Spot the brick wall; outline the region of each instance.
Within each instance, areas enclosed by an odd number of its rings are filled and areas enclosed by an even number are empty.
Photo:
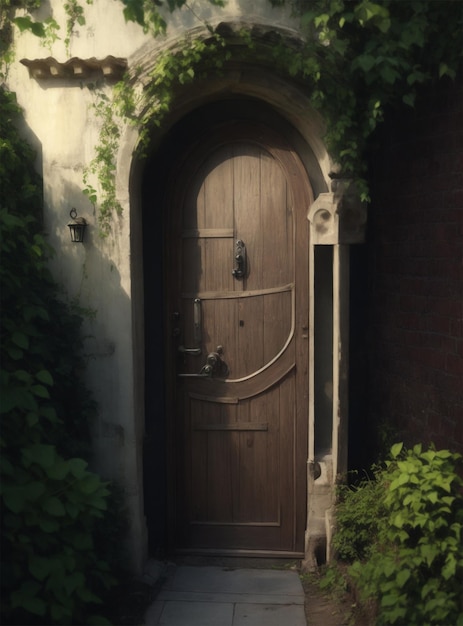
[[[423,95],[415,111],[392,115],[377,137],[376,148],[371,152],[372,195],[366,248],[362,258],[366,265],[357,269],[364,272],[366,291],[354,304],[352,315],[365,321],[363,355],[366,360],[365,420],[377,424],[383,421],[393,423],[408,444],[433,441],[438,446],[463,452],[463,113],[463,89],[448,82],[437,90]],[[354,332],[352,353],[356,354]],[[354,362],[354,381],[357,374]]]

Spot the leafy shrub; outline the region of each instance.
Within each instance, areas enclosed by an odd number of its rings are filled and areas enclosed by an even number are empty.
[[[79,354],[81,317],[62,299],[47,267],[51,252],[41,231],[41,185],[33,167],[33,154],[27,143],[22,140],[15,126],[18,110],[13,96],[0,88],[0,183],[2,190],[0,201],[0,230],[2,258],[0,265],[2,312],[0,327],[0,349],[1,437],[0,441],[2,624],[54,624],[89,623],[102,594],[113,582],[109,564],[101,557],[102,548],[95,540],[101,533],[101,524],[107,523],[109,488],[98,476],[89,471],[85,457],[89,456],[89,421],[95,408],[81,378],[84,364]],[[97,617],[99,625],[107,622],[101,617]]]
[[[420,444],[406,451],[401,444],[395,444],[384,467],[376,471],[376,481],[374,486],[366,482],[346,496],[340,506],[341,514],[337,542],[344,546],[353,531],[346,527],[352,520],[357,523],[360,511],[366,512],[365,525],[361,530],[362,536],[371,531],[371,547],[367,550],[365,542],[344,553],[349,558],[355,553],[355,560],[348,572],[356,583],[363,600],[376,600],[378,625],[397,624],[411,626],[438,625],[463,626],[463,600],[461,584],[463,577],[463,497],[462,493],[463,481],[459,473],[462,457],[447,450],[436,451],[433,447],[423,451]],[[379,515],[376,523],[368,510],[368,502]],[[378,501],[375,505],[372,494],[376,494]]]
[[[337,531],[333,538],[332,545],[338,559],[342,561],[352,562],[357,559],[363,560],[369,556],[378,532],[378,523],[380,518],[384,513],[384,507],[382,497],[383,485],[376,479],[375,472],[371,478],[367,476],[360,481],[349,486],[344,485],[339,487],[337,508],[336,513]]]

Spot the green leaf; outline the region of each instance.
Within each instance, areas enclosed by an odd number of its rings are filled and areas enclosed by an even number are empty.
[[[32,614],[41,616],[45,615],[46,609],[46,605],[44,601],[36,597],[38,592],[41,587],[37,582],[30,580],[23,582],[19,590],[15,591],[11,594],[11,600],[12,608],[20,608]]]
[[[364,72],[368,72],[375,66],[376,62],[376,58],[370,55],[361,55],[356,58],[356,62]]]
[[[26,419],[27,424],[29,428],[30,428],[38,424],[39,420],[39,415],[35,412],[31,412],[27,414]]]
[[[404,520],[401,513],[400,512],[394,517],[393,524],[398,528],[402,528],[404,524]]]
[[[86,469],[88,467],[88,463],[84,460],[80,458],[73,458],[68,461],[69,470],[75,478],[80,479],[84,477],[87,472]]]
[[[30,465],[35,463],[45,469],[47,469],[53,466],[55,462],[57,454],[54,446],[47,444],[42,444],[38,443],[30,446],[22,450],[23,461],[26,467],[29,467]]]
[[[66,591],[67,595],[69,596],[73,594],[77,588],[81,588],[85,586],[85,580],[84,575],[80,572],[75,572],[70,575],[66,576],[63,580],[63,586]]]
[[[394,594],[387,594],[383,596],[382,595],[380,603],[382,607],[396,606],[398,597]]]
[[[402,474],[399,474],[398,478],[392,481],[389,488],[390,491],[393,491],[405,484],[410,480],[410,476],[409,475],[405,473],[400,473]]]
[[[37,380],[41,382],[46,385],[52,386],[54,383],[53,378],[49,371],[45,370],[40,370],[36,375]]]
[[[46,469],[47,476],[52,479],[60,481],[64,479],[67,475],[69,471],[69,462],[61,459],[58,459],[52,466]]]
[[[20,348],[27,350],[29,347],[29,338],[23,333],[18,331],[14,331],[11,337],[11,338],[14,344]]]
[[[66,514],[65,508],[62,502],[56,497],[52,496],[42,504],[43,510],[55,517],[64,517]]]
[[[441,78],[446,75],[449,76],[453,81],[456,77],[456,71],[452,68],[451,68],[446,64],[447,63],[441,62],[439,66],[439,73],[438,71],[439,78]]]
[[[403,569],[397,573],[396,580],[399,586],[399,587],[403,587],[410,577],[410,570],[406,569]]]
[[[41,398],[48,399],[50,398],[50,395],[48,389],[42,385],[32,385],[31,388],[32,393],[37,396]]]
[[[14,377],[18,380],[27,384],[27,385],[31,383],[32,381],[32,377],[30,373],[24,370],[18,370],[14,372]]]
[[[4,489],[3,498],[6,506],[11,512],[18,514],[24,510],[26,498],[25,497],[24,490],[19,487],[13,488],[9,487]]]
[[[449,580],[453,579],[456,574],[457,562],[455,558],[451,556],[448,556],[445,564],[441,572],[442,576],[445,580]]]
[[[42,581],[49,575],[50,571],[50,560],[41,556],[33,555],[29,560],[29,571],[37,580]]]
[[[88,495],[93,493],[98,490],[101,486],[101,482],[100,478],[96,475],[89,474],[89,476],[83,479],[79,483],[79,488],[81,492]]]
[[[380,69],[381,76],[385,83],[390,84],[388,85],[393,85],[400,76],[399,72],[394,68],[390,66],[385,66]]]
[[[46,605],[44,601],[39,598],[26,595],[19,592],[13,592],[12,597],[12,603],[13,607],[19,607],[26,611],[35,615],[41,616],[45,615],[46,609]]]
[[[59,421],[57,416],[56,411],[52,406],[41,406],[40,409],[40,415],[41,415],[50,421],[50,422],[55,423]]]
[[[75,503],[71,502],[67,502],[66,504],[65,502],[65,507],[68,514],[72,519],[76,519],[81,509]]]
[[[33,34],[39,37],[45,37],[45,30],[43,24],[40,22],[33,22],[30,17],[26,16],[24,17],[17,17],[12,20],[13,22],[19,29],[22,32],[26,30],[30,30]]]
[[[402,100],[404,103],[405,104],[411,107],[413,107],[415,104],[416,96],[414,93],[410,93],[402,96]]]
[[[401,452],[403,448],[403,442],[402,442],[394,444],[391,448],[391,455],[393,458],[397,458]]]

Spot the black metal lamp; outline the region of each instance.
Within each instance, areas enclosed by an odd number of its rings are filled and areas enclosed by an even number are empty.
[[[77,216],[76,208],[72,208],[70,212],[70,216],[73,221],[68,224],[70,230],[71,240],[73,242],[78,242],[82,243],[84,240],[84,236],[86,225],[86,219]]]

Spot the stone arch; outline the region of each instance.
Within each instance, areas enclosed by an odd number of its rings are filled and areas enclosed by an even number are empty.
[[[319,171],[314,182],[316,195],[329,189],[332,163],[323,140],[324,129],[322,117],[311,106],[309,97],[295,80],[277,73],[265,54],[276,41],[281,41],[290,47],[300,46],[302,40],[296,32],[288,29],[278,28],[271,24],[240,21],[220,22],[214,25],[219,33],[223,35],[232,47],[243,50],[243,44],[237,41],[237,33],[243,28],[249,31],[256,45],[256,52],[247,58],[246,52],[240,54],[244,59],[225,64],[221,75],[195,81],[175,94],[170,111],[163,121],[162,128],[153,133],[151,149],[155,150],[157,144],[172,125],[192,110],[206,103],[222,98],[224,94],[246,96],[263,102],[270,106],[297,130],[312,152],[312,163]],[[207,40],[211,33],[204,27],[192,29],[171,40],[167,40],[160,46],[155,42],[146,46],[129,60],[129,66],[137,68],[137,81],[144,86],[150,82],[150,74],[160,53],[168,48],[173,51],[180,49],[184,40],[196,38]],[[127,191],[137,179],[138,158],[133,156],[137,149],[138,136],[132,127],[127,127],[122,131],[117,164],[117,190],[122,200],[128,201]],[[144,111],[139,110],[139,119],[143,119]]]
[[[364,213],[355,198],[349,202],[342,202],[344,185],[332,184],[331,176],[333,165],[323,141],[323,119],[311,108],[308,96],[294,80],[277,74],[266,61],[256,59],[226,64],[221,75],[196,82],[178,91],[162,126],[152,137],[150,151],[155,152],[170,129],[195,109],[226,98],[248,98],[266,105],[292,127],[300,139],[300,154],[311,180],[316,203],[306,209],[313,236],[312,243],[334,246],[341,243],[353,243],[363,236]],[[136,431],[140,433],[137,463],[140,488],[143,482],[142,460],[143,456],[144,406],[145,345],[144,328],[144,274],[142,250],[143,246],[142,202],[142,183],[144,163],[136,154],[139,135],[132,126],[127,125],[122,131],[116,171],[116,189],[118,198],[130,222],[131,276],[132,289],[134,377],[134,413],[136,421]],[[339,410],[342,392],[340,385],[346,383],[345,366],[339,357],[338,371],[333,373],[334,379],[338,381],[339,389],[334,389],[333,416],[333,463],[322,464],[319,507],[312,501],[312,526],[316,532],[306,536],[306,563],[311,564],[318,558],[314,556],[320,545],[325,545],[325,516],[331,505],[331,495],[326,483],[333,483],[343,464],[337,462],[336,458],[345,436],[344,427],[337,430],[343,412]],[[246,24],[257,39],[262,51],[271,44],[272,36],[284,37],[291,46],[298,42],[295,32],[278,30],[272,25]],[[129,65],[138,67],[137,79],[145,85],[161,48],[150,45],[129,61]],[[333,271],[340,298],[344,298],[340,285],[347,277],[346,255],[340,250],[332,254]],[[315,452],[312,448],[309,452],[309,490],[317,497],[317,477],[311,468],[318,464]],[[353,236],[343,242],[342,219],[343,206],[347,207],[349,215],[349,229],[355,231]],[[242,21],[219,25],[231,40],[237,30],[245,25]],[[337,346],[341,352],[341,332],[340,314],[334,317],[339,327],[333,329],[333,337],[339,340]],[[208,32],[201,29],[195,29],[187,35],[207,38]],[[164,43],[164,47],[174,48],[181,45],[183,38]],[[345,308],[345,304],[333,301],[333,308]],[[344,330],[347,326],[345,318],[342,324]],[[138,119],[144,119],[141,109]],[[311,421],[313,426],[314,418],[312,409]],[[355,224],[351,224],[353,214]]]

